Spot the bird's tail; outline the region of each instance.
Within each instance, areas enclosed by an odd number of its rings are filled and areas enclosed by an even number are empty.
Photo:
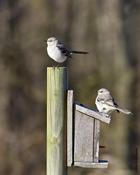
[[[126,109],[123,109],[119,107],[117,107],[117,109],[118,111],[128,115],[132,115],[134,114],[130,111]]]
[[[84,51],[71,51],[71,53],[78,54],[88,54],[88,52]]]

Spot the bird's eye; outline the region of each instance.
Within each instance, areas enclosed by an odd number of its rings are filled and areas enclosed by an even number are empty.
[[[101,89],[100,93],[104,92],[102,91]]]

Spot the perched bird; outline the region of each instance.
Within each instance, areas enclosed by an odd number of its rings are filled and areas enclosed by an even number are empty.
[[[79,51],[75,51],[67,49],[64,44],[58,41],[55,37],[51,37],[50,39],[49,37],[47,41],[46,39],[47,45],[47,52],[50,58],[51,58],[57,62],[60,63],[64,63],[62,62],[66,61],[67,58],[71,58],[73,56],[70,56],[74,53],[75,54],[86,54],[89,52]]]
[[[113,97],[111,95],[109,91],[110,90],[104,89],[106,88],[102,88],[98,90],[98,94],[96,98],[95,103],[99,112],[109,115],[114,111],[121,112],[125,114],[132,114],[129,110],[125,109],[122,108],[118,106],[116,102],[115,102]]]

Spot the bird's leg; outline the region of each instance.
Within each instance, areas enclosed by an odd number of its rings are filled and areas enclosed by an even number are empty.
[[[56,62],[53,63],[53,68],[56,68],[54,67],[58,68],[59,66],[60,65]]]

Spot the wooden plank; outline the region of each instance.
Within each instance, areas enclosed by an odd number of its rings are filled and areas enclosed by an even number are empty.
[[[67,95],[67,166],[72,166],[73,162],[73,145],[74,147],[73,142],[73,90],[68,90]]]
[[[75,105],[76,110],[81,112],[89,116],[99,120],[108,124],[109,124],[111,119],[110,118],[109,116],[98,112],[93,110],[94,109],[90,109],[86,107],[82,106],[78,104]]]
[[[66,100],[67,79],[67,69],[63,67],[51,67],[47,68],[47,140],[47,168],[47,175],[59,175],[66,174],[65,170],[66,170],[64,163],[64,154],[66,146],[65,142],[64,141],[64,127],[65,125],[64,120],[65,116]]]
[[[97,163],[85,162],[74,162],[74,166],[85,168],[107,168],[108,166],[108,161],[101,161]]]
[[[93,138],[94,122],[94,118],[89,117],[82,113],[76,110],[75,113],[75,127],[74,144],[74,162],[93,162]]]
[[[99,144],[100,130],[100,121],[96,119],[95,118],[94,129],[94,158],[93,159],[95,163],[96,161],[96,164],[99,160]]]

